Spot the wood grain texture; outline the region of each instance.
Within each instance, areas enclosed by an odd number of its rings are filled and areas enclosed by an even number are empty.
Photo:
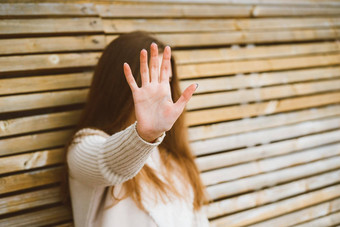
[[[204,126],[198,126],[189,128],[189,137],[191,141],[203,140],[211,138],[231,135],[254,131],[268,128],[281,127],[286,125],[290,125],[298,123],[307,121],[320,119],[340,114],[340,105],[331,105],[324,107],[316,108],[312,108],[304,110],[273,115],[267,116],[266,117],[260,116],[253,118],[244,118],[244,119],[227,122],[223,122]]]
[[[0,35],[12,35],[35,34],[41,34],[74,33],[98,33],[102,31],[102,27],[101,22],[99,18],[94,17],[92,18],[61,18],[55,19],[46,18],[42,19],[38,18],[34,19],[4,19],[0,20]]]
[[[338,211],[339,212],[330,213],[329,215],[318,218],[313,219],[297,225],[296,226],[300,227],[317,226],[329,226],[336,225],[340,224],[340,212]]]
[[[253,11],[253,15],[256,17],[263,17],[284,16],[310,16],[331,15],[339,15],[340,11],[340,7],[329,8],[331,7],[316,7],[314,6],[310,7],[296,8],[293,6],[257,6]]]
[[[189,64],[215,62],[231,61],[269,58],[289,57],[293,57],[301,55],[305,55],[321,53],[337,52],[340,51],[340,45],[336,42],[317,42],[315,43],[291,44],[269,45],[263,46],[249,45],[242,47],[238,45],[234,45],[228,48],[213,48],[205,49],[183,50],[175,50],[173,53],[176,59],[176,62],[181,65],[184,64]]]
[[[307,108],[316,107],[326,105],[339,103],[340,99],[340,92],[332,92],[334,93],[329,93],[292,98],[278,100],[274,100],[267,102],[263,102],[252,104],[239,105],[235,106],[227,107],[223,107],[211,109],[194,111],[188,113],[186,124],[189,126],[225,121],[252,117],[255,116],[263,116],[271,114],[302,109]]]
[[[4,120],[0,121],[0,133],[1,131],[0,137],[5,136],[12,136],[17,134],[30,133],[42,130],[46,130],[63,127],[68,126],[74,126],[78,121],[80,117],[81,110],[76,110],[74,111],[60,112],[48,114],[37,115],[26,117],[17,118]]]
[[[271,187],[280,184],[307,177],[324,172],[337,169],[340,167],[340,157],[338,156],[310,163],[292,167],[276,171],[253,176],[219,184],[207,187],[207,192],[211,199],[218,199],[252,191],[256,191],[266,187]]]
[[[302,6],[308,6],[308,5],[317,7],[318,6],[326,6],[330,7],[335,6],[340,6],[340,3],[336,0],[297,0],[299,1],[293,0],[236,0],[238,1],[232,0],[210,0],[208,4],[214,4],[221,5],[219,4],[231,5],[236,4],[247,5],[251,4],[262,5],[278,5],[283,6],[281,5]],[[165,0],[161,2],[168,3],[185,4],[189,3],[200,4],[207,4],[207,0]],[[151,3],[159,2],[159,0],[138,0],[138,2]],[[121,2],[137,2],[137,0],[118,0]],[[110,0],[101,0],[104,2],[108,2]]]
[[[327,202],[323,203],[310,207],[288,214],[284,215],[280,217],[274,218],[270,220],[261,222],[254,225],[258,227],[261,226],[276,225],[274,226],[282,227],[287,225],[295,225],[304,221],[319,217],[328,215],[332,213],[340,210],[340,198],[338,198]]]
[[[37,207],[50,204],[57,203],[61,201],[60,191],[60,187],[52,187],[54,188],[50,188],[29,192],[25,193],[6,197],[0,199],[0,214],[6,214],[15,212],[23,210]]]
[[[70,51],[101,50],[105,48],[105,37],[101,35],[80,35],[78,36],[73,36],[51,37],[22,38],[0,39],[0,44],[2,48],[0,50],[0,55],[7,55],[35,53],[58,52],[65,51],[69,52]]]
[[[295,57],[290,57],[271,59],[256,60],[229,62],[207,63],[184,65],[179,66],[178,69],[179,74],[182,79],[205,77],[219,76],[232,74],[243,73],[259,72],[264,71],[270,71],[302,68],[322,66],[328,66],[335,65],[340,63],[340,53],[334,54],[326,54],[309,56]]]
[[[295,152],[291,154],[283,155],[266,159],[256,160],[251,162],[230,167],[220,168],[220,169],[208,171],[201,174],[202,179],[204,184],[208,186],[243,178],[246,177],[262,174],[268,172],[276,171],[280,169],[288,168],[292,166],[296,166],[335,156],[340,155],[340,142],[335,144],[327,145],[320,148],[309,149],[299,152]]]
[[[84,103],[86,99],[88,92],[88,88],[83,89],[60,91],[50,92],[38,93],[22,95],[6,96],[0,97],[0,112],[7,112],[27,110],[39,108],[53,107],[58,106],[75,104]]]
[[[25,214],[18,215],[13,217],[5,218],[1,220],[0,221],[0,225],[6,227],[16,226],[21,227],[29,226],[50,225],[54,226],[54,223],[59,223],[64,221],[68,221],[72,219],[71,211],[70,208],[62,206],[57,206],[55,207],[49,208],[37,211],[30,212]]]
[[[106,18],[112,18],[116,17],[121,18],[127,18],[131,17],[135,18],[142,17],[150,18],[157,17],[155,18],[164,17],[180,18],[191,17],[245,17],[250,16],[251,10],[251,6],[239,6],[235,5],[225,6],[220,6],[206,5],[204,6],[192,4],[193,5],[179,5],[150,4],[150,5],[134,3],[133,4],[127,3],[116,3],[114,2],[110,4],[97,4],[96,8],[100,16]]]
[[[317,189],[322,188],[326,186],[334,184],[340,182],[339,177],[340,171],[338,170],[333,171],[315,176],[309,177],[291,182],[265,189],[237,196],[219,201],[214,202],[205,207],[207,213],[210,218],[216,217],[247,209],[252,208],[270,203],[276,202],[283,199],[298,195],[304,193],[308,193],[308,191]],[[285,223],[283,219],[282,223]]]
[[[193,83],[199,83],[199,88],[187,106],[186,124],[189,128],[190,144],[208,194],[213,201],[205,207],[211,226],[285,226],[290,225],[313,226],[330,226],[340,224],[340,177],[340,117],[340,46],[338,40],[340,36],[340,2],[335,0],[203,0],[144,0],[94,1],[84,0],[42,1],[34,2],[27,0],[4,0],[0,5],[0,139],[0,226],[54,226],[65,227],[74,226],[70,209],[61,205],[60,185],[65,169],[65,145],[70,139],[78,121],[89,90],[94,67],[106,45],[122,33],[138,30],[146,30],[173,48],[173,55],[177,62],[181,90]]]
[[[28,170],[41,167],[46,167],[52,165],[59,164],[65,162],[64,157],[66,152],[64,148],[60,148],[56,149],[51,149],[24,154],[5,157],[0,158],[0,164],[2,167],[0,171],[0,174],[8,173],[25,170]]]
[[[91,16],[97,15],[96,11],[93,5],[88,3],[82,4],[74,4],[66,3],[68,4],[58,3],[11,3],[13,4],[5,3],[0,3],[0,16],[21,16],[26,15],[33,16],[31,15],[38,16],[88,16],[93,15]]]
[[[58,75],[49,75],[28,77],[24,77],[5,79],[0,79],[0,95],[7,95],[19,93],[23,93],[43,91],[54,90],[67,89],[74,88],[89,87],[91,83],[92,77],[93,72],[83,72],[79,73],[74,73]]]
[[[287,212],[291,212],[295,210],[307,207],[322,202],[339,197],[340,193],[340,184],[333,186],[320,190],[304,194],[295,198],[288,199],[268,205],[257,208],[256,207],[256,211],[252,210],[249,210],[215,220],[210,222],[211,226],[224,226],[227,224],[230,226],[236,226],[252,224],[257,222],[283,214]],[[246,215],[252,213],[256,213],[252,215]]]
[[[33,71],[40,70],[68,68],[77,67],[91,67],[95,66],[100,56],[100,53],[70,53],[66,54],[50,54],[32,55],[14,56],[4,57],[0,57],[0,63],[2,66],[0,69],[0,75],[5,72],[18,71],[27,71],[31,70]],[[19,61],[22,64],[18,64]]]
[[[195,155],[199,155],[208,154],[226,150],[239,148],[244,147],[252,147],[259,144],[263,144],[264,145],[276,141],[295,137],[326,130],[337,129],[340,125],[340,121],[339,116],[329,118],[304,122],[293,125],[289,125],[281,127],[265,129],[265,130],[250,132],[242,134],[238,134],[230,136],[219,137],[211,139],[204,140],[192,142],[191,145]]]
[[[31,171],[31,172],[17,174],[3,177],[0,178],[0,194],[1,194],[18,191],[19,190],[27,189],[36,187],[50,184],[60,182],[64,169],[61,167],[56,167],[48,169]]]
[[[256,102],[265,101],[273,99],[279,99],[292,97],[296,97],[330,91],[336,91],[340,89],[340,79],[335,80],[330,80],[318,82],[298,83],[293,84],[270,87],[261,88],[241,89],[235,91],[223,92],[218,93],[197,95],[193,96],[187,106],[187,110],[191,110],[205,108],[210,108],[223,106],[230,105],[240,104],[244,104],[252,102]]]
[[[66,130],[63,130],[47,132],[44,133],[32,134],[21,136],[8,138],[0,140],[0,156],[9,155],[36,150],[44,149],[52,147],[60,146],[64,146],[69,140],[74,132],[70,129]]]
[[[305,41],[313,41],[336,39],[339,37],[340,31],[337,27],[333,29],[308,29],[292,30],[288,31],[284,30],[276,31],[249,31],[221,32],[199,33],[192,33],[170,34],[157,34],[156,37],[161,40],[168,45],[179,47],[186,47],[208,46],[225,45],[236,44],[273,43]],[[111,41],[116,36],[108,36],[107,42]]]
[[[340,20],[336,17],[328,17],[324,18],[294,18],[246,19],[168,19],[103,19],[102,21],[105,33],[110,34],[126,32],[131,32],[135,30],[143,30],[151,32],[160,33],[167,32],[165,33],[174,32],[193,32],[226,31],[260,30],[287,29],[319,28],[336,27],[340,25]]]
[[[235,76],[231,76],[211,78],[193,79],[181,81],[180,86],[183,91],[188,86],[193,83],[199,83],[199,88],[195,92],[195,94],[205,93],[207,92],[224,91],[237,89],[254,88],[260,88],[264,86],[278,85],[283,84],[300,82],[304,81],[321,80],[325,80],[340,77],[340,67],[337,66],[333,67],[327,67],[306,69],[290,70],[267,72],[258,73],[242,74],[238,74]]]

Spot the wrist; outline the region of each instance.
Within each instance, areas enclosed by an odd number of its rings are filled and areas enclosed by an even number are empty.
[[[157,132],[150,130],[140,129],[137,121],[136,128],[137,134],[144,140],[147,142],[152,143],[154,143],[158,138],[162,136],[164,132]]]

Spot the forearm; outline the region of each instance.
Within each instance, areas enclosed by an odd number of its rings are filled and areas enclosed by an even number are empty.
[[[71,176],[72,176],[86,183],[93,183],[101,185],[113,185],[121,183],[135,176],[144,165],[147,159],[151,154],[154,148],[160,144],[164,137],[164,135],[156,140],[155,143],[149,143],[140,138],[136,130],[135,123],[127,128],[106,138],[98,135],[87,136],[82,139],[81,142],[69,149],[68,156],[68,162]]]

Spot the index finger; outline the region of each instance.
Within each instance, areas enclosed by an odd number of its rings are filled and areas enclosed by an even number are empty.
[[[135,80],[132,74],[130,67],[127,63],[124,63],[124,71],[125,77],[133,93],[137,88],[138,90],[138,85],[137,85]]]

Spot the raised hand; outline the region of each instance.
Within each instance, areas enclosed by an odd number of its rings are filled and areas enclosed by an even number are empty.
[[[157,138],[162,135],[163,132],[170,130],[173,125],[183,111],[187,103],[198,86],[193,84],[186,88],[175,104],[172,99],[169,81],[169,77],[171,73],[171,64],[170,60],[171,56],[171,51],[169,46],[165,47],[161,67],[159,73],[158,46],[153,42],[150,47],[151,51],[150,68],[148,66],[147,52],[144,48],[140,54],[140,70],[142,83],[142,87],[138,87],[128,64],[124,62],[124,73],[127,81],[132,91],[135,109],[135,113],[137,122],[137,132],[143,139],[149,142],[153,142]]]

